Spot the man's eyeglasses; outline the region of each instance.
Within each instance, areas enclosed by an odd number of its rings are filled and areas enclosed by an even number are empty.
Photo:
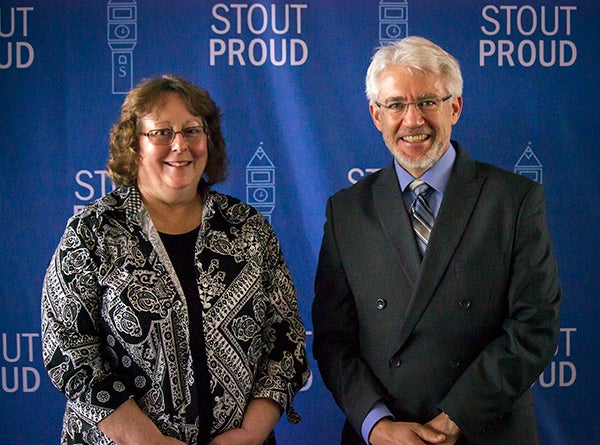
[[[450,99],[453,95],[449,95],[443,98],[431,98],[425,99],[415,102],[392,102],[388,104],[382,104],[376,101],[375,104],[378,108],[384,108],[395,116],[402,116],[407,112],[410,105],[412,105],[423,115],[430,115],[436,113],[439,109],[442,103]]]
[[[181,134],[185,141],[191,143],[196,142],[202,139],[203,135],[207,133],[205,126],[193,126],[185,128],[180,131],[175,131],[168,128],[151,130],[145,133],[140,132],[140,135],[148,137],[150,142],[156,145],[168,145],[174,141],[176,134]]]

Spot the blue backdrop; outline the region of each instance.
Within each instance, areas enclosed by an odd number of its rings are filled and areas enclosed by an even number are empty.
[[[143,78],[167,72],[178,74],[207,89],[220,106],[231,165],[229,179],[217,189],[248,201],[269,217],[279,237],[298,289],[301,314],[306,325],[313,376],[295,403],[304,419],[298,427],[282,422],[276,428],[280,444],[330,444],[337,443],[343,417],[324,387],[312,356],[311,316],[312,286],[322,232],[326,197],[390,162],[391,157],[371,122],[364,93],[364,76],[375,46],[406,35],[422,35],[440,44],[460,60],[465,81],[464,110],[453,135],[475,157],[543,182],[547,194],[548,216],[564,290],[561,339],[553,361],[534,385],[543,444],[600,444],[597,371],[600,345],[597,325],[600,291],[596,258],[599,249],[600,189],[599,61],[600,9],[596,0],[530,0],[526,2],[433,0],[256,1],[124,0],[67,1],[51,0],[0,0],[0,308],[0,442],[10,445],[58,443],[64,399],[51,385],[42,365],[39,312],[41,284],[47,263],[71,214],[113,188],[105,173],[109,128],[117,118],[125,92]]]

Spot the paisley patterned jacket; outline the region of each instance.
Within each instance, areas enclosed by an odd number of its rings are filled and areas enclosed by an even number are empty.
[[[198,399],[189,344],[188,315],[184,294],[162,242],[147,213],[137,188],[121,187],[101,198],[70,219],[57,249],[48,267],[42,293],[42,332],[44,361],[52,382],[68,398],[63,423],[62,444],[112,444],[95,425],[129,398],[133,398],[164,434],[195,445],[198,433]],[[309,373],[305,349],[305,331],[299,315],[295,288],[272,228],[260,213],[237,199],[219,193],[205,186],[203,190],[203,219],[195,249],[197,280],[203,311],[203,323],[214,417],[211,436],[240,426],[247,405],[252,398],[271,398],[286,410],[289,422],[298,423],[299,417],[292,407],[293,398],[307,380]]]

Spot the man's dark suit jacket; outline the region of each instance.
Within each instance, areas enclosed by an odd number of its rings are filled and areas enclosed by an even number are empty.
[[[422,264],[393,164],[329,198],[327,205],[327,217],[317,271],[313,309],[314,353],[324,382],[347,417],[342,444],[364,444],[359,434],[363,420],[377,400],[385,402],[398,421],[428,422],[443,411],[464,431],[460,444],[537,444],[537,430],[530,387],[552,358],[558,339],[561,290],[547,226],[543,186],[526,178],[471,159],[455,141],[457,155]]]

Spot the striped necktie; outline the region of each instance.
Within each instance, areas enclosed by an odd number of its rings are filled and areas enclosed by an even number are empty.
[[[409,185],[409,187],[416,197],[410,208],[410,212],[412,219],[414,232],[415,232],[421,253],[424,253],[427,247],[430,235],[435,219],[432,211],[426,199],[426,194],[430,191],[430,186],[423,181],[415,178]]]

